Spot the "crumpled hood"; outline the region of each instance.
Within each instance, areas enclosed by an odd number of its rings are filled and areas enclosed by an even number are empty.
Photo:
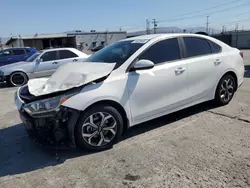
[[[116,63],[102,63],[96,62],[98,63],[90,62],[84,62],[82,63],[70,63],[60,67],[50,78],[47,78],[33,79],[28,82],[28,88],[30,93],[35,96],[39,96],[48,94],[60,91],[66,90],[86,84],[91,82],[108,75],[114,68]]]

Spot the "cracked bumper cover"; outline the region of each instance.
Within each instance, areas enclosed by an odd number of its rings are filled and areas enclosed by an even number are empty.
[[[16,92],[15,96],[15,100],[16,104],[19,103],[20,107],[19,108],[19,114],[22,121],[25,127],[30,138],[31,138],[37,143],[43,146],[66,146],[76,147],[75,143],[74,130],[76,124],[79,116],[80,112],[76,110],[61,106],[59,111],[56,111],[47,113],[43,113],[38,116],[33,117],[26,112],[23,108],[24,103],[20,105],[20,100]]]

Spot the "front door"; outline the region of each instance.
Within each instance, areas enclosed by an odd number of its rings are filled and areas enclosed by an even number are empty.
[[[43,53],[40,57],[40,63],[34,62],[34,67],[33,72],[30,76],[30,78],[47,77],[52,75],[56,70],[59,66],[58,59],[58,51],[50,51]]]
[[[139,123],[159,116],[165,114],[165,113],[185,104],[187,98],[185,94],[188,92],[187,84],[188,80],[188,73],[187,66],[185,62],[181,60],[181,55],[179,46],[177,38],[173,38],[158,42],[152,46],[140,55],[138,59],[146,59],[151,61],[155,64],[154,68],[147,70],[140,70],[133,72],[128,72],[128,86],[129,102],[131,109],[132,118],[135,123]]]

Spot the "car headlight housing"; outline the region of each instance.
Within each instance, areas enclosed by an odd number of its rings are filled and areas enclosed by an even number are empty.
[[[4,72],[0,70],[0,76],[3,76],[4,74]]]
[[[67,100],[74,95],[78,94],[80,92],[75,92],[73,93],[67,94],[54,97],[46,99],[40,100],[30,103],[27,104],[23,106],[23,108],[26,112],[32,116],[35,115],[37,115],[45,113],[49,115],[51,113],[52,116],[53,114],[53,112],[58,112],[60,109],[60,105],[61,105]]]

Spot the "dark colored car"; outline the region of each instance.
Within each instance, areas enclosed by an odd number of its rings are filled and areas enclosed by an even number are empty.
[[[12,48],[1,50],[0,51],[0,66],[2,66],[18,62],[23,61],[25,61],[35,53],[38,51],[34,48],[25,47],[23,48]]]

